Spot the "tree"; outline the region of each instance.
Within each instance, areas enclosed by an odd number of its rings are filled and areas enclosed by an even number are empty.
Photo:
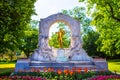
[[[31,15],[35,14],[34,8],[34,4],[36,0],[21,0],[23,1],[19,0],[1,0],[0,3],[0,36],[1,34],[0,39],[0,51],[1,53],[5,51],[3,50],[5,50],[9,49],[13,51],[19,46],[20,40],[20,39],[23,35],[24,29],[26,28],[25,26],[30,22],[31,16]]]
[[[98,50],[104,52],[108,55],[110,56],[114,56],[118,54],[120,55],[120,16],[119,18],[120,14],[120,1],[118,0],[78,0],[81,1],[85,1],[88,5],[87,4],[88,12],[88,13],[92,18],[93,19],[91,24],[94,26],[96,26],[97,31],[100,33],[100,36],[97,42],[96,42],[98,45]]]
[[[86,11],[84,7],[76,7],[70,10],[63,10],[62,13],[65,14],[66,14],[79,21],[80,23],[81,28],[80,26],[81,30],[81,33],[79,33],[83,35],[86,34],[88,32],[90,32],[88,31],[92,29],[91,25],[90,27],[91,19],[87,17],[86,12],[85,14]]]
[[[86,34],[83,36],[83,48],[87,51],[85,52],[89,53],[90,56],[98,56],[102,57],[103,54],[104,56],[104,54],[98,51],[97,50],[97,46],[96,41],[97,41],[99,37],[99,33],[95,31],[92,30],[90,31]]]
[[[30,55],[30,53],[34,51],[34,49],[38,48],[37,47],[38,41],[38,29],[36,28],[38,23],[38,21],[33,20],[30,22],[32,23],[27,25],[27,29],[24,31],[24,35],[21,39],[21,44],[18,46],[20,46],[20,50],[23,51],[24,51],[24,52],[27,57],[27,59]],[[36,27],[35,28],[35,26],[36,26]]]
[[[58,41],[57,36],[58,38],[58,35],[54,33],[52,33],[52,35],[50,39],[49,40],[49,44],[50,46],[55,48],[59,48]]]
[[[7,53],[8,58],[9,56],[9,58],[11,62],[16,54],[15,51],[8,50]]]
[[[99,36],[99,33],[97,32],[96,31],[90,23],[91,23],[91,19],[87,17],[85,8],[83,7],[75,7],[74,9],[70,10],[63,10],[63,13],[68,15],[79,21],[81,25],[81,33],[80,33],[82,36],[83,43],[83,47],[86,51],[88,54],[93,56],[98,55],[99,57],[99,53],[101,52],[97,51],[97,45],[95,43],[97,40]]]

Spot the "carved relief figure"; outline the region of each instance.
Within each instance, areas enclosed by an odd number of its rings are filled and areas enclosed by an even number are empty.
[[[73,37],[73,45],[75,45],[71,47],[70,52],[70,57],[71,57],[76,54],[77,51],[77,54],[81,54],[79,52],[81,48],[81,44],[79,38],[80,37]]]

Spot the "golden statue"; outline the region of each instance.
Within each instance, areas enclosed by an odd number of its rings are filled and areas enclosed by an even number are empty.
[[[64,28],[59,28],[61,29],[57,32],[55,33],[58,34],[58,43],[60,48],[63,48],[63,39],[62,38],[65,33],[66,32],[62,29]]]

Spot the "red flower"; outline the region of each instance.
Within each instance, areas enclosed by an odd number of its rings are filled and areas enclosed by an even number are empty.
[[[39,69],[38,67],[37,72],[40,72],[40,68]]]
[[[86,66],[84,69],[85,74],[86,73],[88,72],[88,68]]]
[[[48,72],[51,72],[51,68],[48,68]]]
[[[60,76],[61,72],[62,74],[62,70],[58,69],[57,72]]]
[[[69,73],[72,77],[73,74],[73,71],[71,71],[73,70],[69,71]]]
[[[96,68],[94,68],[94,71],[96,71]]]
[[[81,70],[83,69],[79,68],[75,71],[78,73],[81,73]]]
[[[73,66],[72,71],[76,71],[76,67],[74,67]]]
[[[66,69],[65,68],[64,73],[68,73],[68,70]]]
[[[35,72],[35,68],[31,68],[30,70],[31,72]]]
[[[67,69],[66,70],[65,68],[64,73],[66,76],[69,74],[69,70]]]
[[[45,66],[43,70],[45,72],[47,72],[47,70]]]
[[[51,68],[51,72],[54,72],[54,68]]]

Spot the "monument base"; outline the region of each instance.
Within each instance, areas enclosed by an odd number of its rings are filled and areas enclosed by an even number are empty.
[[[65,55],[65,50],[63,49],[58,49],[57,52],[56,62],[63,62],[68,61],[67,57]]]
[[[74,55],[71,59],[71,60],[76,61],[92,61],[92,58],[88,56],[78,55]]]
[[[33,68],[37,70],[38,69],[40,69],[42,72],[44,68],[54,68],[54,72],[55,71],[59,69],[63,70],[68,69],[72,69],[74,66],[77,70],[79,68],[83,69],[80,71],[84,71],[84,68],[86,68],[91,71],[104,71],[102,70],[107,71],[108,71],[108,65],[105,59],[96,59],[98,60],[94,59],[94,62],[88,61],[68,61],[64,62],[66,61],[62,62],[48,61],[43,62],[41,61],[31,61],[28,59],[21,59],[17,60],[17,61],[15,69],[15,72],[24,71],[30,72]]]
[[[18,59],[15,66],[15,72],[22,71],[30,71],[30,59]]]

